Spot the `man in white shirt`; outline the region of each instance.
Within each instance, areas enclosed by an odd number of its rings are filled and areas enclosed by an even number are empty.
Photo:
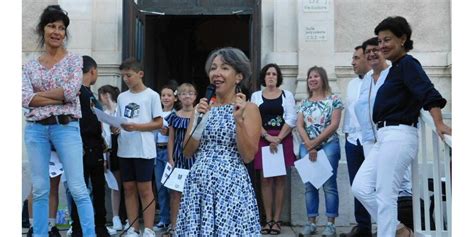
[[[354,104],[359,98],[363,76],[371,70],[370,66],[365,58],[362,46],[356,46],[353,54],[352,61],[353,70],[358,75],[348,83],[346,99],[346,110],[344,115],[343,130],[346,138],[345,147],[346,157],[350,181],[351,185],[358,170],[365,159],[363,147],[361,143],[361,129],[354,111]],[[371,219],[369,214],[362,204],[358,200],[354,198],[354,213],[357,224],[349,233],[339,235],[342,236],[352,237],[363,236],[371,236]]]

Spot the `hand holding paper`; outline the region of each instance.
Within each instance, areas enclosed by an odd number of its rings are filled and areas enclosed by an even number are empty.
[[[262,150],[262,156],[263,174],[265,178],[270,177],[286,175],[286,170],[284,158],[283,147],[280,143],[277,147],[277,151],[274,153],[271,151],[270,146],[266,146],[261,148]]]
[[[299,160],[295,162],[295,166],[303,182],[303,183],[310,182],[315,188],[319,189],[333,174],[333,170],[331,165],[328,160],[324,150],[321,149],[317,154],[317,160],[312,162],[309,158],[309,154]]]

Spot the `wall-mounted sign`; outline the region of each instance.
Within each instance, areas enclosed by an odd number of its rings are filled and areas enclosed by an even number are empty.
[[[324,12],[328,11],[329,3],[328,5],[328,0],[303,0],[303,12]]]
[[[304,31],[304,38],[306,42],[315,41],[322,41],[327,40],[327,31],[325,28],[314,26],[305,26]]]

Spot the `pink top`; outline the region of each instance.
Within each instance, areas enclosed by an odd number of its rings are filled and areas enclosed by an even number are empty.
[[[48,117],[52,115],[71,115],[76,118],[81,118],[81,111],[78,93],[82,84],[82,65],[83,67],[82,57],[68,52],[66,56],[62,59],[50,69],[40,64],[39,59],[34,59],[23,65],[22,72],[22,106],[26,109],[25,116],[27,121],[37,121]],[[29,105],[36,92],[45,91],[60,87],[64,89],[64,105],[50,105],[39,107],[29,107]]]

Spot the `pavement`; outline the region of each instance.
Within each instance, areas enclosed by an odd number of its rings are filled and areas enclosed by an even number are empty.
[[[297,237],[300,232],[304,228],[301,226],[282,226],[282,231],[280,235],[277,236],[284,237]],[[336,226],[337,237],[342,233],[346,233],[350,231],[352,227],[353,226]],[[60,229],[60,232],[62,237],[66,237],[67,235],[66,236],[67,229]],[[22,230],[22,236],[26,236],[28,229],[24,228]],[[323,230],[323,226],[318,226],[318,232],[320,232]],[[158,237],[162,236],[162,233],[157,232],[156,235]],[[315,234],[317,235],[311,235],[317,237],[322,236],[319,234]],[[118,237],[120,233],[111,236]]]

